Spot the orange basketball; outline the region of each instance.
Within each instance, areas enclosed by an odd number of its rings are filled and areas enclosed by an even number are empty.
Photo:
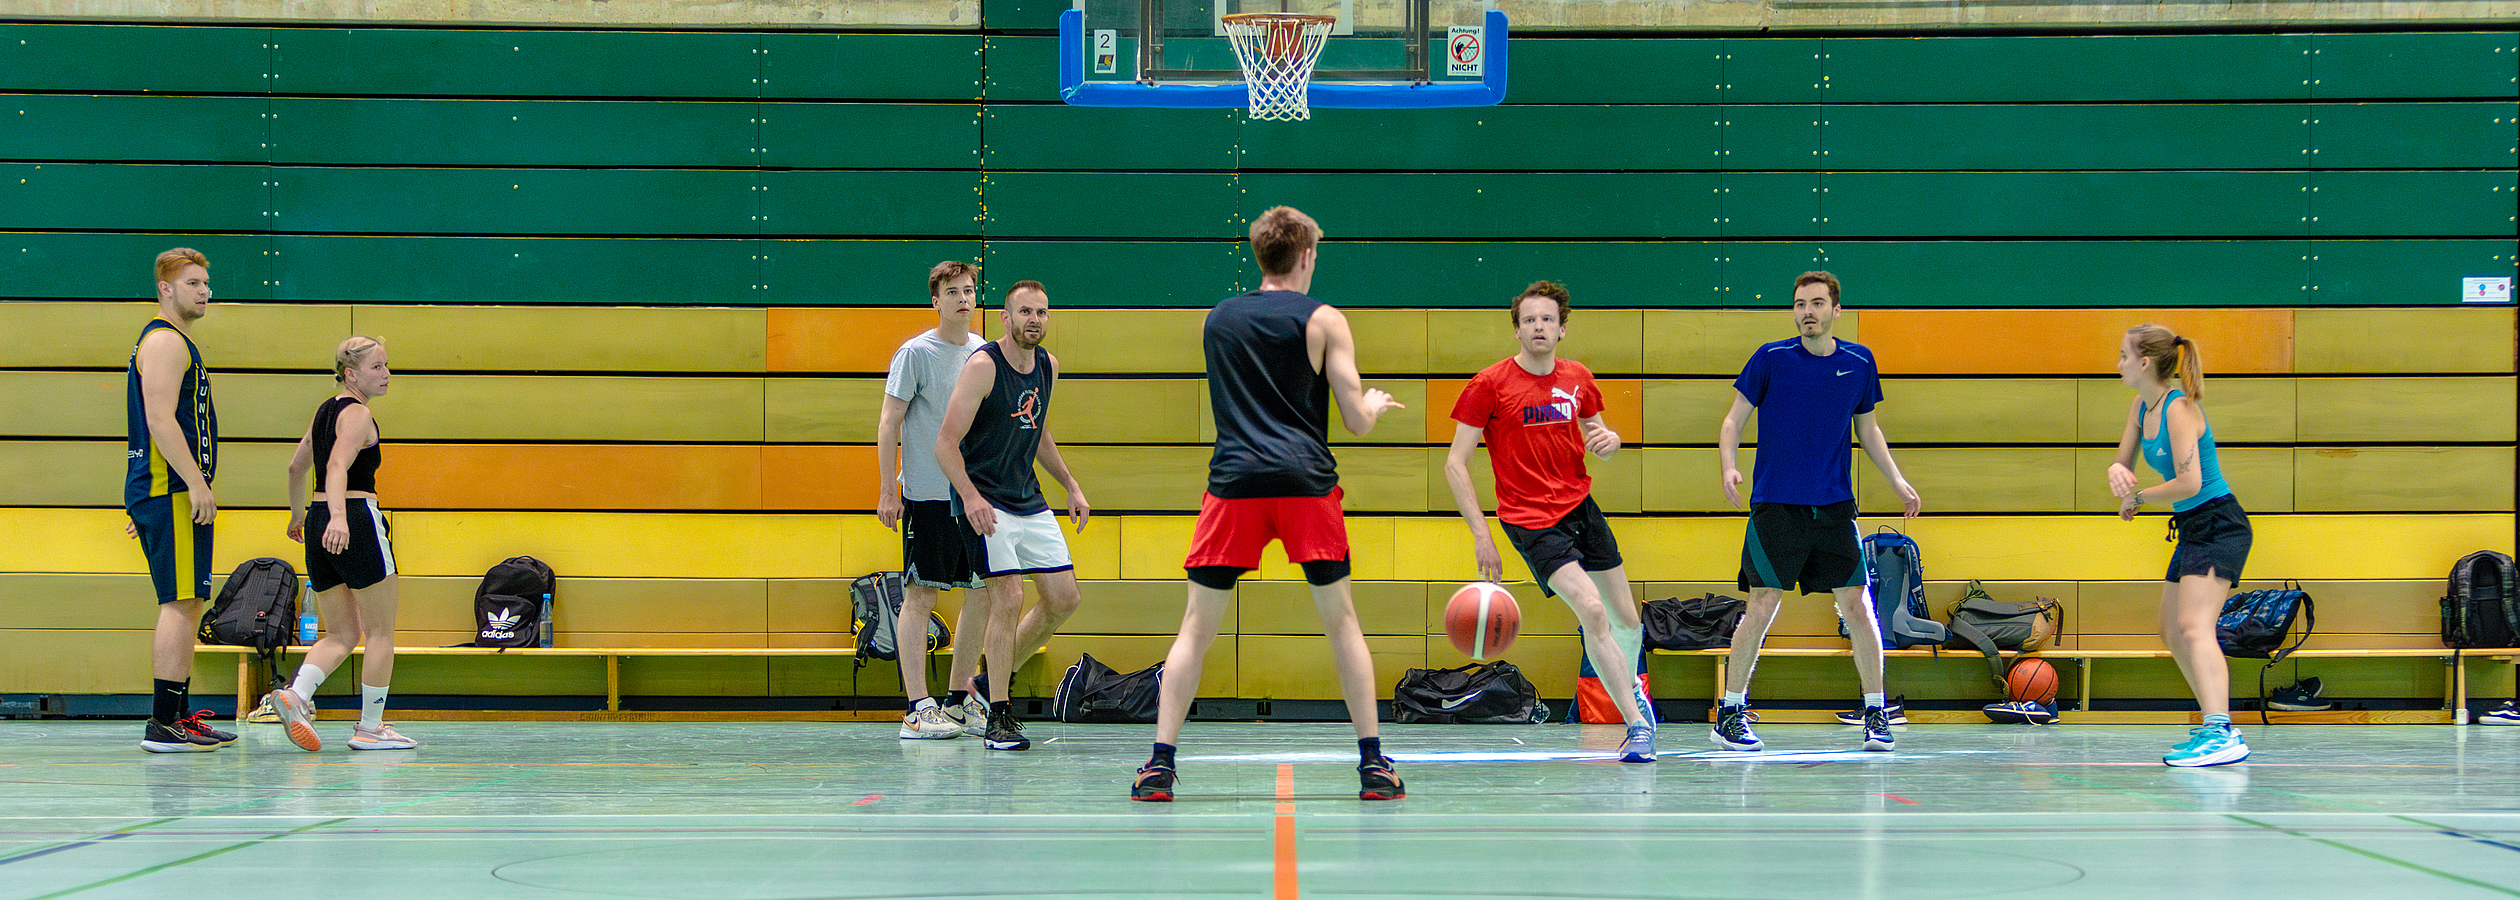
[[[1520,623],[1519,608],[1510,593],[1494,583],[1479,582],[1463,586],[1449,600],[1445,615],[1446,630],[1454,645],[1475,660],[1483,660],[1506,650],[1517,637]]]
[[[2007,672],[2005,679],[2010,699],[2014,701],[2033,701],[2053,707],[2057,700],[2059,677],[2053,666],[2043,659],[2023,658],[2015,661]]]

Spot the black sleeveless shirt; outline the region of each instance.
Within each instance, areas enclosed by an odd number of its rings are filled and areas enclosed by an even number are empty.
[[[1052,368],[1048,354],[1036,347],[1033,371],[1019,374],[1005,358],[999,342],[990,341],[980,348],[993,365],[996,380],[990,394],[981,401],[972,425],[960,443],[966,470],[975,488],[997,509],[1015,515],[1032,515],[1049,509],[1033,469],[1042,429],[1046,422],[1052,387]]]
[[[316,474],[315,489],[318,501],[325,491],[330,459],[337,440],[337,421],[340,413],[349,405],[362,403],[355,398],[333,397],[320,404],[312,426],[314,466]],[[381,464],[381,428],[379,428],[379,443],[363,448],[354,458],[346,473],[346,491],[375,493],[374,474]]]
[[[1327,496],[1337,485],[1336,462],[1327,442],[1329,388],[1326,377],[1312,369],[1305,333],[1310,318],[1324,303],[1292,291],[1257,291],[1221,301],[1206,319],[1203,341],[1208,384],[1217,432],[1207,493],[1224,499]]]

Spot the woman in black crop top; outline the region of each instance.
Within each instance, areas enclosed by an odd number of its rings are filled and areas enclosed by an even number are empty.
[[[268,702],[280,715],[293,742],[309,752],[322,748],[313,726],[313,694],[363,637],[367,649],[361,674],[361,716],[348,743],[352,750],[412,749],[419,743],[398,733],[382,717],[392,672],[398,584],[388,527],[376,499],[374,474],[381,462],[381,433],[366,402],[386,392],[391,376],[385,346],[371,337],[353,337],[340,344],[333,365],[340,392],[321,403],[305,436],[299,442],[289,468],[291,517],[288,538],[306,545],[306,572],[325,626],[323,636],[310,647],[291,686],[274,691]],[[300,505],[300,493],[312,468],[316,493],[311,503]]]

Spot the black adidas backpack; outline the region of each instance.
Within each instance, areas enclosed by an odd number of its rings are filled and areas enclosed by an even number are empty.
[[[487,572],[477,588],[475,602],[477,636],[472,646],[506,649],[540,647],[544,615],[544,599],[554,592],[556,577],[549,566],[529,555],[506,559]]]
[[[2442,634],[2445,646],[2456,648],[2499,648],[2520,646],[2520,604],[2513,595],[2516,579],[2514,558],[2496,551],[2478,551],[2462,558],[2452,567],[2448,581],[2448,594],[2441,598]]]
[[[300,579],[291,565],[282,559],[264,557],[244,562],[229,576],[198,628],[197,637],[202,643],[254,647],[278,683],[282,670],[280,663],[282,651],[293,645],[298,626],[297,602],[300,594]]]

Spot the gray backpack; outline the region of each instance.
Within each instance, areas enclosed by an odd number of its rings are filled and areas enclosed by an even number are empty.
[[[904,601],[905,576],[899,571],[884,571],[862,576],[854,580],[850,587],[856,636],[856,665],[861,668],[871,659],[898,660],[899,651],[896,633],[898,616]],[[925,650],[929,654],[950,645],[950,632],[940,617],[931,612]]]
[[[2007,602],[1997,600],[1987,593],[1979,582],[1972,581],[1961,601],[1953,609],[1948,630],[1956,641],[1977,650],[1986,657],[1995,682],[2003,684],[2010,665],[2000,657],[2000,651],[2034,652],[2044,648],[2060,630],[2061,608],[2059,601],[2041,597],[2027,602]]]

